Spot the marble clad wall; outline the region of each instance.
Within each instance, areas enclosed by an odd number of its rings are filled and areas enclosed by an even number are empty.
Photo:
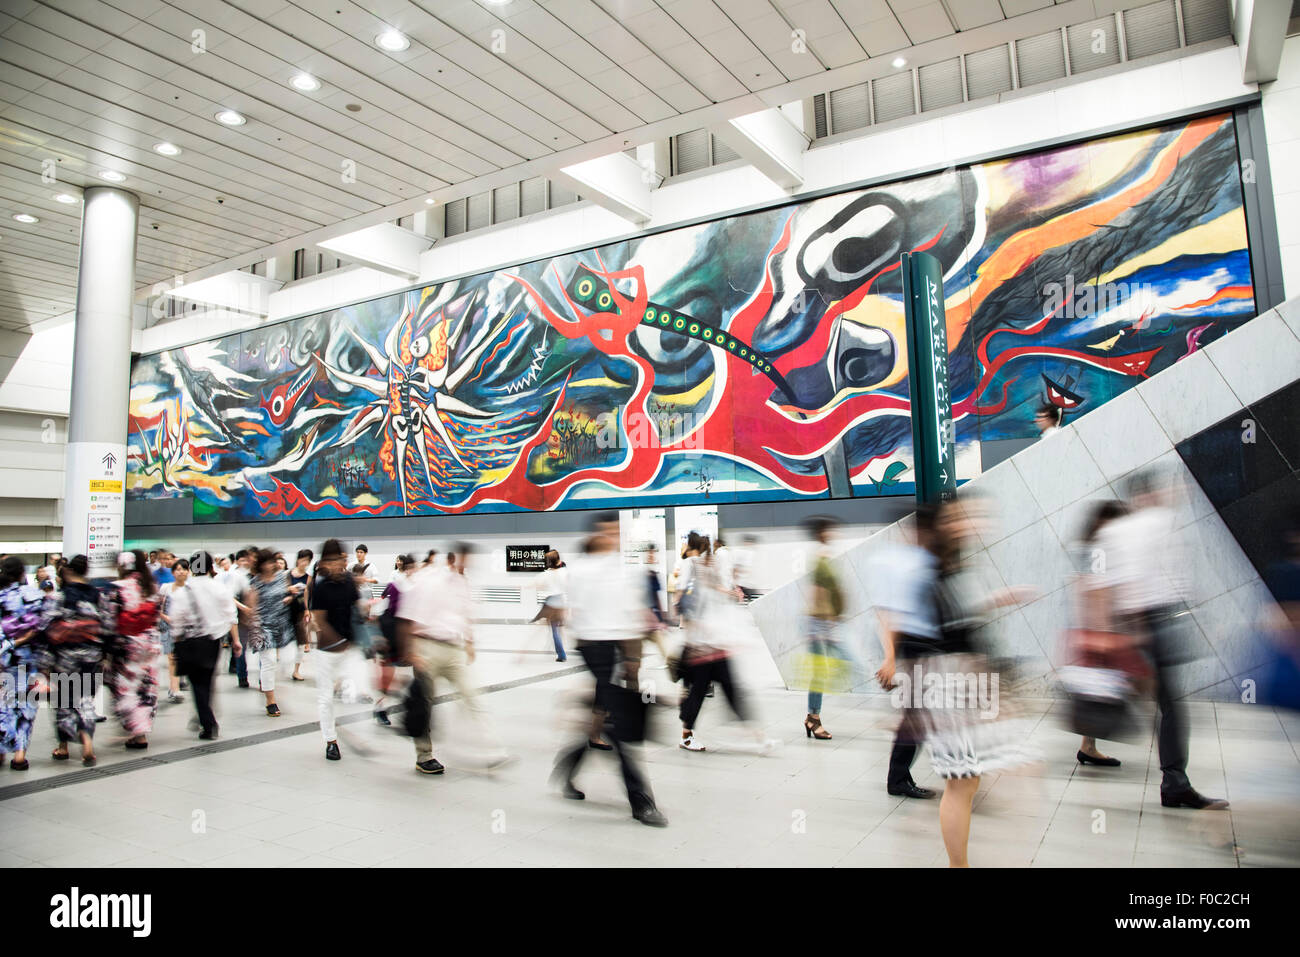
[[[1181,458],[1176,445],[1256,403],[1300,378],[1300,297],[1280,305],[1127,392],[1079,417],[1076,421],[969,482],[962,490],[983,494],[996,516],[977,556],[1002,585],[1035,585],[1041,596],[1025,605],[1004,610],[997,620],[1001,651],[1020,660],[1018,690],[1033,697],[1055,694],[1054,671],[1060,663],[1060,642],[1071,612],[1071,544],[1092,501],[1121,497],[1128,475],[1152,467],[1178,480],[1177,522],[1172,545],[1180,556],[1192,621],[1186,632],[1198,651],[1197,659],[1177,669],[1181,695],[1218,700],[1239,700],[1241,684],[1261,662],[1256,627],[1273,602],[1258,573]],[[881,659],[877,621],[869,597],[870,558],[885,544],[906,539],[911,515],[840,553],[834,560],[850,595],[845,632],[873,674]],[[808,603],[809,575],[804,575],[765,595],[753,605],[755,621],[785,681],[790,684],[802,644],[801,616]],[[864,693],[881,693],[872,681],[855,690]]]

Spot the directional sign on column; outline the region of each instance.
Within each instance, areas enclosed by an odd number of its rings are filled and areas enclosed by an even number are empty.
[[[933,504],[954,496],[956,491],[955,445],[948,377],[948,347],[942,283],[942,266],[938,259],[926,253],[905,253],[900,257],[908,343],[915,484],[917,502]]]

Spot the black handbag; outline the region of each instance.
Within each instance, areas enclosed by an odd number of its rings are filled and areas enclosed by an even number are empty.
[[[639,742],[645,740],[647,733],[647,717],[650,706],[648,698],[638,691],[612,684],[606,687],[613,736],[622,742]]]
[[[1129,702],[1126,698],[1100,698],[1082,695],[1072,695],[1070,703],[1070,730],[1082,736],[1113,741],[1123,740],[1131,737],[1134,730],[1134,722]]]

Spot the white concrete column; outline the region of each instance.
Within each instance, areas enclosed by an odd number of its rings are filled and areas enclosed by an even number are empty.
[[[111,575],[123,541],[124,498],[137,224],[139,201],[134,194],[108,186],[85,189],[76,305],[64,506],[63,549],[66,557],[81,553],[88,555],[92,578]]]

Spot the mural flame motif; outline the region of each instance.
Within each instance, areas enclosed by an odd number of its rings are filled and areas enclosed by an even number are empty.
[[[137,360],[133,372],[128,492],[132,499],[189,496],[199,521],[419,514],[910,493],[908,362],[898,263],[901,252],[927,250],[942,261],[959,476],[971,477],[979,441],[1032,435],[1032,408],[1045,399],[1079,415],[1184,357],[1254,315],[1233,121],[1224,114],[685,227],[411,291]]]

